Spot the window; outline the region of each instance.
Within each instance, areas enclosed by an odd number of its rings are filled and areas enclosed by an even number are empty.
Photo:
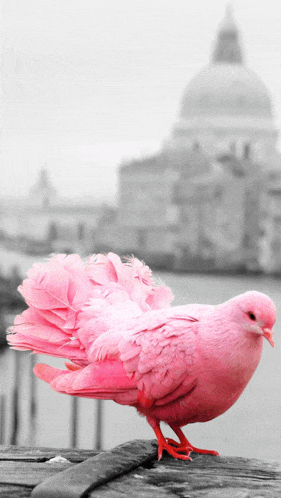
[[[236,154],[236,142],[234,141],[233,140],[230,144],[229,148],[231,153],[234,155]]]
[[[47,237],[48,241],[52,242],[53,241],[58,239],[58,230],[57,226],[55,222],[50,222],[49,226],[48,227],[48,232]]]
[[[244,155],[243,153],[244,159],[249,159],[250,157],[250,143],[245,143],[244,146]]]
[[[77,228],[78,241],[79,239],[80,241],[84,239],[85,235],[85,227],[84,223],[80,222],[79,221]]]

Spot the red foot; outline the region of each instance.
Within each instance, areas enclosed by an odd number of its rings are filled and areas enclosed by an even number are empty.
[[[193,446],[192,447],[192,451],[196,452],[197,453],[203,454],[207,454],[215,456],[219,456],[219,453],[217,451],[211,450],[200,449]]]
[[[188,447],[184,447],[178,444],[177,443],[177,447],[172,446],[169,444],[169,440],[165,439],[164,440],[158,441],[158,460],[162,459],[163,450],[165,450],[172,456],[177,459],[188,460],[192,461],[191,457],[189,456],[192,449]]]
[[[166,438],[167,443],[174,445],[177,449],[177,451],[184,451],[188,448],[190,452],[194,451],[194,452],[202,454],[208,454],[216,456],[219,456],[219,453],[215,451],[202,449],[197,448],[190,444],[188,440],[186,440],[186,444],[180,443],[178,443],[172,439],[168,438]]]
[[[211,451],[197,448],[191,445],[183,433],[180,428],[172,424],[169,424],[172,429],[176,434],[179,438],[180,442],[179,443],[172,439],[168,438],[165,439],[160,428],[160,422],[151,417],[147,417],[147,420],[153,429],[156,435],[158,442],[158,460],[162,459],[163,451],[165,450],[173,457],[177,459],[188,460],[192,460],[189,454],[193,451],[199,453],[208,454],[217,456],[220,454],[215,451]]]
[[[175,441],[171,439],[167,439],[168,443],[174,444],[177,447],[178,451],[182,448],[187,448],[187,447],[192,451],[202,454],[208,454],[216,456],[219,456],[219,453],[215,451],[202,449],[195,447],[189,442],[183,433],[181,429],[176,426],[172,424],[169,424],[172,429],[176,434],[179,437],[180,443],[178,443]]]

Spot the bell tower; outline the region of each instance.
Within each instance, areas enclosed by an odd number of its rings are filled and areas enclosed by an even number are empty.
[[[39,175],[37,180],[35,184],[31,187],[30,194],[30,200],[34,203],[39,207],[44,208],[48,208],[56,195],[56,190],[52,185],[49,176],[48,170],[46,164],[45,164],[43,168],[39,171]]]

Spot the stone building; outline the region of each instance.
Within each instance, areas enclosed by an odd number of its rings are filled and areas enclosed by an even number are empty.
[[[262,266],[261,241],[264,219],[270,219],[270,214],[264,211],[262,201],[267,194],[267,185],[271,177],[279,174],[281,164],[280,155],[276,149],[277,133],[272,114],[272,105],[267,89],[259,77],[245,64],[237,27],[229,7],[217,33],[209,65],[196,74],[186,87],[180,104],[179,117],[172,128],[171,136],[159,152],[152,156],[130,161],[120,166],[119,175],[119,199],[117,220],[111,231],[105,227],[99,231],[101,243],[123,253],[136,253],[151,263],[161,261],[174,268],[213,269],[240,269],[258,270]]]
[[[233,155],[224,155],[211,163],[209,170],[204,174],[190,177],[187,171],[183,172],[178,183],[176,196],[180,212],[177,235],[177,265],[181,268],[191,267],[225,269],[257,270],[259,266],[259,240],[260,230],[259,225],[260,215],[260,196],[262,185],[262,174],[258,165],[248,160],[237,160]]]
[[[103,214],[104,207],[95,204],[73,199],[58,197],[49,177],[48,169],[44,167],[39,172],[38,177],[31,189],[28,196],[14,200],[10,198],[6,203],[3,199],[0,204],[0,228],[2,235],[2,239],[16,244],[18,249],[29,253],[72,252],[78,252],[82,254],[92,252],[96,235],[96,229]]]
[[[267,273],[281,274],[281,179],[279,174],[279,178],[275,178],[268,186],[264,199],[264,213],[262,227],[262,231],[260,243],[260,260],[262,269]]]

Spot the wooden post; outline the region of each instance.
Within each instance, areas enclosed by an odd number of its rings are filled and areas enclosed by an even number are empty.
[[[36,389],[36,378],[33,372],[34,367],[36,362],[36,357],[35,353],[30,355],[29,372],[30,394],[29,413],[29,438],[28,436],[30,446],[35,446],[36,442],[36,425],[37,419],[36,421],[37,412]]]
[[[71,440],[70,445],[73,449],[77,447],[78,419],[78,397],[73,396],[71,399]]]
[[[96,431],[95,444],[94,449],[98,451],[102,450],[103,443],[102,438],[103,440],[103,401],[98,399],[96,402]]]
[[[6,421],[6,398],[5,394],[1,394],[0,397],[0,445],[2,445],[5,443],[5,439]]]
[[[21,357],[21,353],[18,351],[14,351],[14,381],[12,397],[12,426],[10,444],[15,445],[17,444],[18,437],[19,421],[19,385],[20,379]]]

